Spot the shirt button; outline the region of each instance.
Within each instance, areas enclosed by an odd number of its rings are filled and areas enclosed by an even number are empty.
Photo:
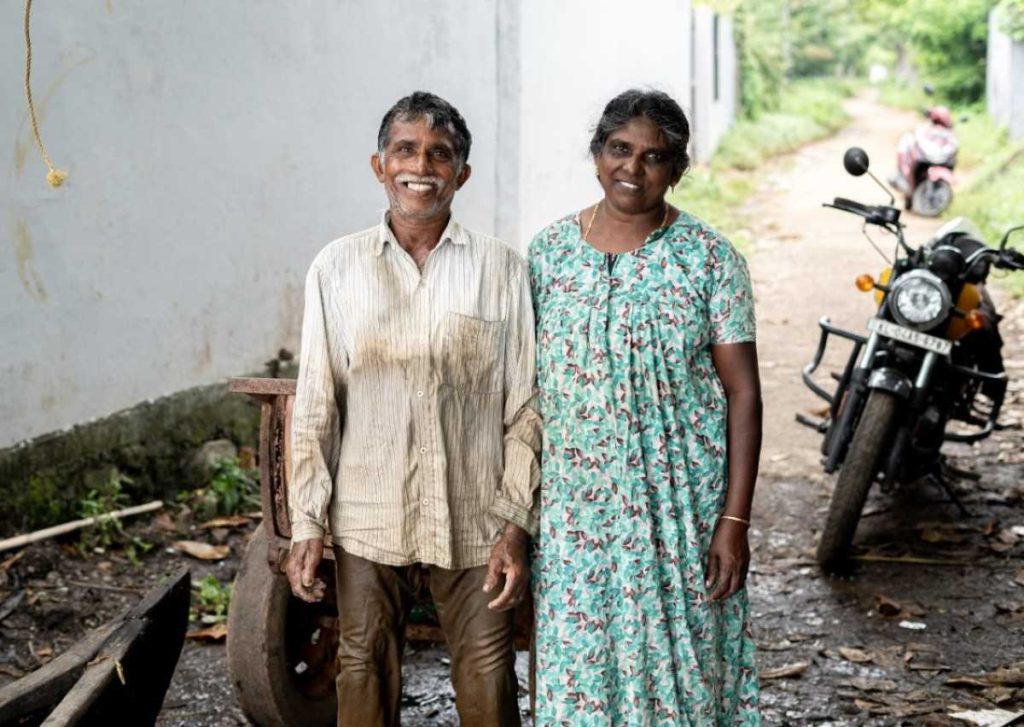
[[[420,455],[428,453],[427,452],[427,448],[425,447],[420,447],[419,450]]]
[[[416,392],[416,396],[421,398],[422,397],[424,396],[424,392],[421,390]]]
[[[425,507],[429,506],[429,504],[430,504],[428,499],[424,499],[421,504]]]

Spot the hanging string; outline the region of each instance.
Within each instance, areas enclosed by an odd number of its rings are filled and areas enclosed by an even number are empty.
[[[62,185],[68,176],[67,172],[56,168],[53,163],[44,145],[39,131],[37,117],[32,95],[31,83],[32,46],[31,42],[30,25],[31,8],[33,0],[25,0],[24,29],[26,48],[25,90],[30,120],[35,141],[48,170],[46,179],[50,186],[56,188]]]

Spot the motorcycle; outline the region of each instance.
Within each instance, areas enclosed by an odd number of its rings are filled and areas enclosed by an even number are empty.
[[[803,369],[803,382],[830,406],[822,419],[798,413],[797,420],[823,434],[823,462],[826,473],[839,472],[816,555],[825,568],[835,569],[846,561],[868,492],[877,481],[883,492],[927,478],[942,486],[961,511],[967,512],[952,487],[951,478],[979,480],[976,474],[952,468],[940,451],[944,442],[977,442],[994,432],[1008,382],[1002,363],[998,316],[984,285],[991,269],[1024,270],[1024,255],[1007,246],[1011,233],[1024,229],[1024,224],[1007,230],[997,248],[989,247],[971,223],[962,218],[946,223],[929,243],[914,249],[904,238],[901,214],[889,192],[889,205],[868,205],[839,197],[826,206],[861,217],[866,225],[894,235],[896,248],[890,263],[877,280],[866,274],[856,278],[857,289],[875,294],[877,309],[864,334],[835,327],[826,316],[819,321],[821,333],[814,359]],[[813,380],[833,336],[851,342],[852,350],[832,392]],[[844,167],[853,176],[869,175],[884,191],[885,187],[870,171],[866,152],[853,146],[844,155]],[[951,421],[962,422],[950,430]]]
[[[946,106],[936,106],[924,111],[927,122],[918,125],[913,131],[905,133],[898,142],[897,155],[897,172],[890,180],[890,184],[905,196],[905,209],[926,217],[935,217],[947,209],[952,202],[955,179],[953,172],[956,164],[959,142],[953,130],[952,114]]]

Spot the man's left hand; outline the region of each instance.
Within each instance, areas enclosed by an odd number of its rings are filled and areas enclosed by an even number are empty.
[[[529,584],[529,567],[527,561],[527,545],[530,537],[525,530],[508,522],[499,540],[494,545],[487,567],[487,574],[483,588],[483,592],[491,592],[499,582],[501,575],[505,576],[504,587],[498,597],[488,603],[488,609],[503,611],[514,607],[522,601]]]

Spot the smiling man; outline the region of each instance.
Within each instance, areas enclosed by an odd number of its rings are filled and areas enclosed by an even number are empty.
[[[539,418],[533,403],[535,363],[534,318],[524,261],[501,241],[463,228],[450,213],[454,194],[468,181],[471,136],[459,111],[434,94],[418,92],[399,100],[384,116],[371,166],[390,200],[380,225],[332,242],[316,257],[307,275],[299,380],[292,421],[292,476],[289,495],[293,537],[287,572],[294,594],[308,602],[322,599],[326,584],[316,577],[328,524],[335,556],[339,622],[338,724],[343,727],[400,724],[402,638],[413,601],[429,590],[452,653],[452,677],[462,726],[499,727],[520,724],[514,663],[512,609],[522,598],[528,586],[527,543],[537,526],[535,499],[538,483]]]

